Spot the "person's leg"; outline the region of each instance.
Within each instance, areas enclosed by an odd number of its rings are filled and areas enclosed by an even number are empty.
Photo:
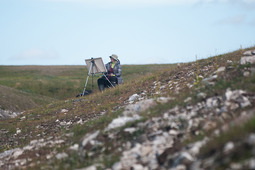
[[[113,86],[116,86],[117,82],[117,77],[113,76],[111,77],[109,78],[111,79],[109,79]]]
[[[105,87],[105,79],[104,78],[100,78],[97,80],[98,86],[100,91],[103,91]]]

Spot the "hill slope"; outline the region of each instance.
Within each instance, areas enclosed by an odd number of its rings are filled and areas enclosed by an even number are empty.
[[[79,168],[102,169],[110,168],[115,169],[206,169],[254,169],[255,129],[255,58],[250,51],[244,54],[249,56],[243,57],[244,50],[239,50],[234,52],[190,63],[177,65],[126,83],[114,89],[109,89],[102,93],[96,93],[86,97],[56,102],[41,108],[26,112],[20,117],[6,121],[1,121],[0,126],[1,143],[0,168],[10,168],[21,167],[35,169],[75,169]],[[251,51],[255,48],[246,49]]]
[[[40,106],[41,105],[49,104],[50,103],[57,100],[52,98],[40,95],[36,95],[25,92],[20,91],[13,88],[8,87],[0,85],[0,97],[1,95],[0,102],[0,119],[4,118],[13,117],[17,116],[18,115],[22,112],[26,110],[32,109]]]

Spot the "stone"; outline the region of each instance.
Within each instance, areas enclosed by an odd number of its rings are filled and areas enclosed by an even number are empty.
[[[250,50],[248,51],[246,51],[242,54],[245,56],[251,56],[252,55],[252,51]]]
[[[192,99],[191,97],[187,97],[184,101],[186,103],[190,102]]]
[[[174,98],[166,97],[159,97],[158,99],[157,97],[157,102],[164,104],[170,101],[170,100],[174,100]]]
[[[250,134],[248,138],[248,143],[251,145],[255,146],[255,134],[253,133],[254,134]]]
[[[134,164],[131,169],[134,170],[145,170],[145,169],[142,165],[138,164]]]
[[[255,159],[250,159],[249,162],[249,169],[255,169]]]
[[[133,95],[129,97],[128,101],[131,102],[136,102],[134,101],[138,100],[139,97],[141,97],[137,94],[133,94]]]
[[[129,104],[131,105],[126,106],[124,112],[122,114],[125,116],[130,116],[135,114],[138,113],[142,112],[156,105],[156,104],[155,100],[151,99],[145,99],[147,100],[143,100],[138,102],[134,104]]]
[[[234,143],[232,142],[227,142],[229,143],[225,144],[223,151],[226,155],[227,154],[233,150],[234,148]]]
[[[216,71],[215,73],[218,73],[223,72],[227,69],[224,67],[219,67]]]
[[[238,163],[231,163],[230,166],[231,169],[235,170],[236,168],[236,170],[241,169],[242,169],[242,165]]]
[[[16,134],[22,133],[20,132],[22,131],[18,128],[17,127]]]
[[[115,119],[109,124],[105,130],[107,130],[105,131],[113,129],[124,126],[126,123],[134,121],[141,119],[142,118],[138,115],[135,115],[132,117],[125,116],[119,117]]]
[[[218,107],[219,103],[219,101],[217,97],[210,97],[212,98],[208,98],[206,101],[206,103],[207,107],[211,108],[216,107]]]
[[[97,137],[100,131],[98,129],[97,131],[91,134],[87,134],[84,138],[82,142],[82,146],[85,147],[89,142]]]
[[[79,147],[79,145],[77,144],[73,144],[75,145],[70,146],[70,150],[77,151],[78,151]]]
[[[254,54],[255,56],[255,50],[254,50],[251,52],[253,56]]]
[[[228,65],[229,64],[232,64],[234,62],[231,60],[227,60]]]
[[[246,77],[250,76],[250,72],[249,71],[245,71],[243,74],[244,77]]]
[[[62,153],[58,153],[56,156],[57,159],[59,160],[67,158],[69,156],[64,152]]]
[[[249,64],[255,64],[255,55],[252,56],[244,57],[241,58],[240,63],[242,65],[247,64],[251,63]]]
[[[67,109],[63,109],[62,108],[61,113],[65,113],[69,111]]]
[[[208,131],[212,130],[217,127],[217,123],[212,121],[208,121],[208,123],[207,121],[203,127],[204,130]]]
[[[210,77],[203,79],[202,82],[206,83],[211,82],[215,81],[215,79],[216,81],[218,76],[216,75],[218,74],[214,75],[213,75]],[[210,84],[211,83],[209,83],[209,84]]]
[[[112,167],[113,170],[119,170],[123,169],[122,166],[120,162],[118,162],[114,163],[114,165]]]
[[[21,155],[23,154],[24,150],[19,149],[13,153],[14,160],[15,159],[16,159]]]
[[[130,128],[126,128],[125,127],[124,132],[127,132],[131,134],[136,131],[136,128],[132,127]]]
[[[206,93],[201,92],[197,94],[197,97],[204,99],[205,99],[207,95],[206,94]]]

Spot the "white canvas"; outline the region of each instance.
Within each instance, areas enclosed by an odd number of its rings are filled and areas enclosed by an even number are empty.
[[[93,59],[95,64],[94,67],[91,68],[91,70],[90,74],[94,74],[107,72],[106,68],[105,67],[105,63],[104,65],[103,61],[101,57],[100,58],[96,58],[88,59],[85,60],[88,70],[90,69],[90,64],[91,66]]]

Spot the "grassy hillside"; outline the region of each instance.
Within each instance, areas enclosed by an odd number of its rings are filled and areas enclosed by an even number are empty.
[[[21,166],[26,169],[76,169],[91,166],[98,169],[125,169],[137,168],[168,169],[172,168],[203,169],[251,169],[255,156],[254,152],[255,146],[254,140],[255,126],[255,68],[254,64],[239,64],[244,51],[255,50],[255,46],[248,49],[236,51],[189,63],[174,65],[123,66],[123,75],[125,83],[114,89],[108,89],[102,93],[97,91],[90,95],[85,97],[60,100],[26,112],[19,117],[6,121],[0,120],[0,135],[1,139],[0,168]],[[134,119],[121,126],[110,129],[112,124],[123,117],[121,121]],[[129,96],[139,96],[135,99],[131,100]]]
[[[61,100],[75,97],[75,96],[83,91],[84,85],[87,77],[88,71],[85,66],[0,66],[0,94],[6,98],[0,98],[0,106],[4,109],[15,111],[22,111],[39,106],[43,104],[48,104],[55,100]],[[123,77],[125,82],[128,82],[148,74],[159,70],[163,68],[171,67],[171,65],[123,65]],[[95,76],[93,81],[94,85],[93,91],[98,93],[97,80],[101,74]],[[90,76],[87,87],[88,91],[92,89],[92,77]]]

